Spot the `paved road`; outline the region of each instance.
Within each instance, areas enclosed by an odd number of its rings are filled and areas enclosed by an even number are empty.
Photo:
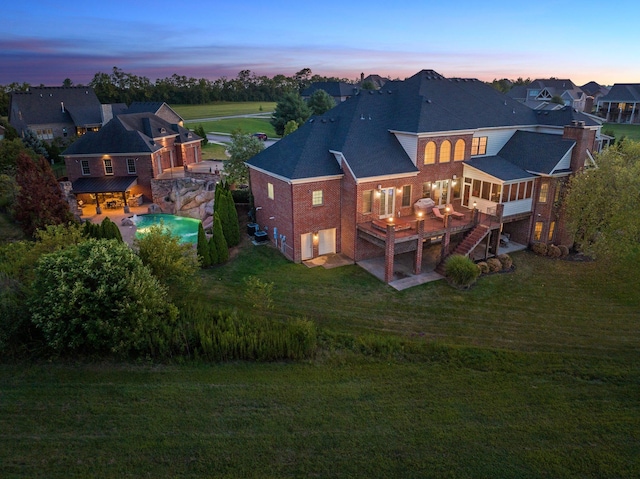
[[[211,133],[207,133],[207,138],[210,142],[223,145],[228,145],[230,142],[230,134],[223,133],[217,132],[213,132]],[[274,144],[279,139],[269,139],[264,142],[266,148]]]

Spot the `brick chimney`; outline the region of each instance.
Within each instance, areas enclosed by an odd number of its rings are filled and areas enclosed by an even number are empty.
[[[585,122],[573,120],[571,125],[564,126],[563,138],[576,141],[576,144],[572,152],[571,161],[571,165],[570,165],[572,172],[576,172],[584,167],[588,149],[591,153],[595,151],[595,141],[596,131],[585,127]]]

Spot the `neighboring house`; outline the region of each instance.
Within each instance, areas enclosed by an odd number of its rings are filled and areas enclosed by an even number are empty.
[[[354,94],[358,89],[356,85],[350,84],[343,82],[314,82],[300,94],[304,100],[308,100],[316,90],[323,90],[333,97],[337,105],[338,104],[344,101]]]
[[[142,195],[153,201],[152,180],[177,167],[186,168],[187,165],[201,161],[201,137],[175,123],[170,123],[156,115],[151,113],[129,113],[116,116],[97,132],[88,133],[80,138],[63,152],[68,178],[72,183],[72,191],[79,200],[99,206],[126,206],[132,197],[138,198]]]
[[[24,136],[26,130],[32,130],[40,140],[50,141],[56,138],[62,138],[80,136],[89,131],[96,131],[103,125],[102,107],[92,88],[88,87],[32,87],[26,92],[11,92],[9,110],[9,122],[17,131],[20,136]]]
[[[584,111],[588,113],[592,113],[595,109],[598,100],[602,97],[609,93],[609,88],[599,85],[596,81],[591,81],[580,87],[587,96]]]
[[[621,84],[615,83],[608,94],[601,97],[597,102],[596,112],[598,116],[604,118],[606,122],[640,124],[640,83],[632,84]]]
[[[296,263],[336,251],[357,262],[376,257],[385,257],[385,281],[392,281],[395,255],[408,252],[414,255],[414,273],[420,273],[423,245],[441,241],[445,255],[448,251],[448,242],[452,237],[459,254],[468,255],[482,243],[486,254],[497,254],[500,237],[525,245],[537,241],[571,245],[559,205],[568,177],[591,161],[601,123],[569,107],[554,111],[536,111],[504,95],[476,79],[448,79],[431,70],[424,70],[403,81],[388,81],[381,91],[362,91],[321,116],[313,117],[296,131],[247,161],[258,224],[285,256]],[[453,204],[461,219],[453,221],[443,208],[446,220],[427,218],[414,204],[425,197],[437,207]]]
[[[563,106],[569,106],[579,111],[585,111],[586,100],[587,96],[581,88],[577,86],[569,79],[537,79],[526,85],[520,85],[513,88],[507,93],[508,96],[528,106],[533,109],[542,110],[554,110],[559,109]],[[554,97],[562,98],[563,104],[553,102]]]
[[[152,113],[168,122],[172,124],[177,124],[184,127],[184,119],[177,113],[165,102],[133,102],[124,113]]]
[[[373,85],[374,89],[378,89],[382,88],[385,83],[390,80],[379,75],[375,74],[364,77],[364,73],[361,73],[361,77],[360,81],[358,85],[361,88],[367,84]]]

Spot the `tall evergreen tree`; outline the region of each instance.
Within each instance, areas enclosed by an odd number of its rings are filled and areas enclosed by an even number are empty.
[[[290,93],[284,96],[281,101],[277,103],[275,110],[270,121],[278,135],[282,136],[284,133],[285,126],[289,120],[295,120],[300,126],[308,119],[311,114],[311,111],[299,94]]]
[[[198,256],[200,259],[202,268],[206,268],[211,266],[211,258],[209,252],[208,244],[202,222],[200,222],[198,228],[197,251]]]
[[[226,190],[226,200],[225,205],[227,210],[226,214],[228,222],[227,227],[228,232],[226,236],[228,236],[227,241],[229,247],[237,246],[240,242],[240,233],[238,216],[231,190]]]
[[[320,115],[331,109],[335,106],[335,99],[324,90],[318,89],[312,93],[308,100],[307,104],[311,111],[312,115]]]
[[[222,225],[219,215],[214,212],[213,235],[212,240],[214,241],[216,250],[218,255],[218,264],[221,264],[227,261],[229,256],[228,250],[228,246],[225,239],[223,232]]]

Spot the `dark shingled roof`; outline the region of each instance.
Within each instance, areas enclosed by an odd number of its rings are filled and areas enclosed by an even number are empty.
[[[72,190],[74,194],[87,193],[123,192],[137,184],[137,176],[132,176],[118,177],[114,176],[112,177],[93,177],[79,178],[72,183]]]
[[[79,127],[99,126],[102,122],[101,105],[93,89],[89,87],[30,87],[29,91],[23,92],[12,92],[11,97],[12,107],[17,104],[22,116],[22,122],[26,125],[32,124],[63,123],[72,123]]]
[[[559,162],[571,149],[575,144],[574,140],[564,139],[559,135],[522,131],[517,131],[499,152],[498,156],[508,161],[514,165],[526,171],[545,174],[551,174]]]
[[[465,163],[487,174],[504,181],[522,180],[535,177],[535,175],[526,171],[507,160],[499,156],[488,156],[484,157],[477,157],[465,161]]]
[[[353,95],[358,88],[354,85],[343,82],[316,82],[312,84],[302,92],[301,96],[311,96],[316,90],[323,90],[333,97],[341,97]]]
[[[507,126],[515,127],[540,124],[562,126],[572,123],[566,119],[579,114],[572,111],[547,112],[543,123],[535,111],[504,95],[483,82],[473,79],[448,79],[431,70],[424,70],[404,81],[389,81],[379,91],[361,91],[324,114],[309,120],[296,131],[247,161],[248,165],[292,180],[340,174],[341,170],[331,151],[341,152],[357,179],[396,174],[411,174],[419,171],[392,132],[424,133]],[[579,118],[589,124],[595,123],[583,115]]]
[[[632,84],[621,84],[615,83],[607,95],[600,98],[599,102],[640,102],[640,83]]]
[[[134,153],[147,154],[152,153],[162,148],[155,140],[167,137],[176,137],[176,143],[187,143],[201,140],[199,136],[178,125],[169,123],[153,114],[145,113],[117,115],[97,132],[90,132],[84,135],[71,145],[61,154],[66,155],[90,155],[128,153]]]

